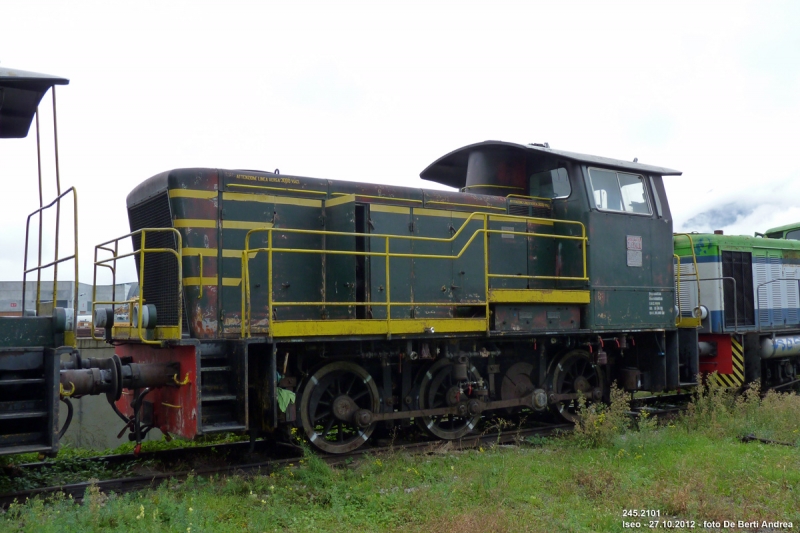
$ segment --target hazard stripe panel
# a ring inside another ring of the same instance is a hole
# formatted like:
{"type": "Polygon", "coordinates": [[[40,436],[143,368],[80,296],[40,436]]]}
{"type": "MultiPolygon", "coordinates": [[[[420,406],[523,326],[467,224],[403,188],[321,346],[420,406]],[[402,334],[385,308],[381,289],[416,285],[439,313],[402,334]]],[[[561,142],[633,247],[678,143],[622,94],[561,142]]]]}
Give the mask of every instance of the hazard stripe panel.
{"type": "Polygon", "coordinates": [[[732,336],[731,338],[732,348],[733,375],[731,377],[735,379],[737,382],[736,386],[741,386],[744,382],[744,359],[743,348],[736,337],[732,336]]]}

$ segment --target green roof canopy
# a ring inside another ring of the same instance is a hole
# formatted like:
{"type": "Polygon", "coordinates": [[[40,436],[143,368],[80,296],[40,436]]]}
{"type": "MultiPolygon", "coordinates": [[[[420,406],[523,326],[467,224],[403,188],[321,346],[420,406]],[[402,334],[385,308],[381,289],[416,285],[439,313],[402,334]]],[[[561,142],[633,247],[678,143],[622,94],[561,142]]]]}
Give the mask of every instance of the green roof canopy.
{"type": "Polygon", "coordinates": [[[46,92],[55,85],[65,85],[69,83],[67,79],[50,75],[0,67],[0,138],[22,138],[27,136],[34,116],[39,103],[46,92]]]}

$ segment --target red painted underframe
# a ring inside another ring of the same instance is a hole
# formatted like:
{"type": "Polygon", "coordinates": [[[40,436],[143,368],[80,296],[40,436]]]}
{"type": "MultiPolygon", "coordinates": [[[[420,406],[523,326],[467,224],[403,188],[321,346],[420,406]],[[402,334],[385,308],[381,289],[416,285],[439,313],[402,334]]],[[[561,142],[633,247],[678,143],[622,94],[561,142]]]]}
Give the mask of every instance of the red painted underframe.
{"type": "Polygon", "coordinates": [[[710,373],[715,371],[721,374],[733,374],[732,355],[732,344],[730,335],[699,335],[699,341],[717,344],[717,352],[716,356],[710,357],[699,357],[699,368],[701,373],[710,373]]]}
{"type": "MultiPolygon", "coordinates": [[[[117,346],[116,353],[121,357],[131,356],[134,363],[159,363],[177,361],[180,365],[180,374],[177,381],[184,381],[188,373],[189,382],[187,385],[162,387],[153,390],[146,396],[145,401],[153,402],[153,422],[155,426],[172,434],[187,438],[196,437],[198,426],[197,395],[197,357],[194,346],[172,346],[165,348],[146,345],[126,344],[117,346]],[[180,407],[167,407],[164,403],[180,407]]],[[[132,416],[133,412],[131,405],[134,398],[133,391],[126,390],[116,405],[126,416],[132,416]]]]}

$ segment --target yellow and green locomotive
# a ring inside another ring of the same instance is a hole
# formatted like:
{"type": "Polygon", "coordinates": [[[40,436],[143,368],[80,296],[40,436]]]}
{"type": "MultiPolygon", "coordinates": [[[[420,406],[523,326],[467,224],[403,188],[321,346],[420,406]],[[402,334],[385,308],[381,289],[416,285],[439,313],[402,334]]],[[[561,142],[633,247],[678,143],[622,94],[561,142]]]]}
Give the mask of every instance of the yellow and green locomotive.
{"type": "Polygon", "coordinates": [[[352,450],[367,441],[375,428],[414,422],[436,437],[455,440],[472,430],[484,412],[521,408],[555,412],[574,420],[579,396],[598,401],[606,397],[611,382],[618,381],[630,390],[671,391],[692,383],[698,363],[680,351],[676,325],[671,216],[661,177],[680,174],[670,169],[562,151],[550,147],[489,141],[460,148],[436,161],[421,173],[421,178],[455,188],[459,192],[335,181],[250,171],[181,168],[154,176],[134,189],[127,201],[132,234],[98,246],[97,269],[121,261],[120,240],[133,237],[140,289],[136,298],[96,303],[98,320],[123,361],[138,363],[179,363],[181,387],[165,387],[121,399],[119,408],[147,413],[141,424],[188,437],[222,431],[270,431],[280,427],[301,426],[314,447],[336,454],[352,450]],[[130,305],[133,320],[119,325],[103,306],[130,305]]]}
{"type": "Polygon", "coordinates": [[[793,224],[751,236],[724,235],[721,231],[710,234],[675,234],[674,239],[676,266],[676,286],[679,296],[678,324],[684,330],[698,333],[697,343],[686,342],[681,349],[697,350],[700,371],[705,374],[717,373],[716,379],[724,386],[735,388],[759,380],[763,388],[784,389],[797,385],[800,370],[800,258],[799,225],[793,224]]]}

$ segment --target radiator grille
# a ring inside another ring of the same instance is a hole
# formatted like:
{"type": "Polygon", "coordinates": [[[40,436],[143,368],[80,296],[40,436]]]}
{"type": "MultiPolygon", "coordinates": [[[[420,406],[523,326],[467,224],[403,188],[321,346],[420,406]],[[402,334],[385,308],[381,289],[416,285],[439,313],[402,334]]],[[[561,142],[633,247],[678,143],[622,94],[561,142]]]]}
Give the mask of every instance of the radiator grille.
{"type": "Polygon", "coordinates": [[[552,215],[552,207],[550,204],[543,202],[531,203],[509,202],[508,209],[508,213],[511,215],[536,217],[545,218],[550,218],[552,215]]]}
{"type": "Polygon", "coordinates": [[[529,216],[535,217],[550,218],[552,215],[552,208],[551,204],[546,206],[531,206],[531,215],[529,216]]]}
{"type": "MultiPolygon", "coordinates": [[[[147,304],[155,304],[157,311],[157,324],[164,326],[173,326],[178,324],[179,295],[178,276],[178,266],[174,256],[169,253],[147,253],[145,257],[143,287],[143,296],[147,304]]],[[[164,193],[128,209],[131,232],[146,228],[171,228],[172,224],[168,193],[164,193]]],[[[168,248],[176,250],[175,237],[169,233],[148,233],[145,242],[147,248],[168,248]]],[[[141,247],[141,235],[132,236],[134,251],[141,247]]],[[[188,331],[185,310],[182,317],[184,332],[188,331]]],[[[136,263],[138,275],[140,263],[137,256],[136,263]]]]}

